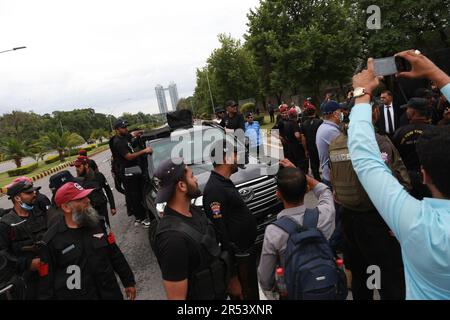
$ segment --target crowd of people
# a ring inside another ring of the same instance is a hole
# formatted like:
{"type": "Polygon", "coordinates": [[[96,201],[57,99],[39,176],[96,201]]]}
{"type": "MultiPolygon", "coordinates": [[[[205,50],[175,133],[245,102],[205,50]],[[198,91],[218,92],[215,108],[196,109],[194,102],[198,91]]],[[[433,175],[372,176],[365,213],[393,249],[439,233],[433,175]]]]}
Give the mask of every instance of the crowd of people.
{"type": "MultiPolygon", "coordinates": [[[[276,195],[284,207],[274,222],[266,227],[261,251],[255,244],[258,226],[255,218],[230,177],[238,171],[237,146],[234,140],[217,141],[211,150],[213,169],[202,193],[191,168],[180,159],[165,159],[153,173],[159,183],[155,202],[166,204],[162,218],[157,221],[145,204],[147,156],[154,152],[140,143],[141,131],[128,132],[128,123],[120,119],[114,124],[116,134],[110,141],[114,187],[125,196],[127,214],[134,217],[135,225],[146,228],[155,225],[150,241],[159,265],[167,298],[179,300],[217,299],[260,300],[259,286],[269,297],[275,292],[280,299],[346,299],[348,289],[344,268],[349,271],[353,300],[373,300],[373,288],[367,286],[367,270],[372,266],[379,267],[381,283],[377,287],[381,299],[450,299],[450,184],[450,126],[450,77],[419,52],[412,50],[397,54],[412,64],[412,70],[396,76],[410,78],[428,78],[431,88],[420,89],[404,106],[398,106],[390,91],[383,90],[379,98],[374,96],[381,79],[373,71],[373,60],[369,59],[367,68],[353,77],[353,89],[347,92],[347,101],[339,103],[328,93],[318,110],[309,97],[301,107],[283,104],[277,109],[271,105],[267,111],[278,130],[284,153],[276,179],[276,195]],[[311,190],[319,202],[315,208],[306,208],[305,196],[311,190]],[[192,204],[201,195],[203,200],[201,208],[192,204]]],[[[117,273],[129,300],[136,297],[134,273],[116,243],[108,217],[117,213],[111,188],[95,162],[82,151],[74,163],[77,177],[64,170],[50,178],[51,200],[42,194],[29,178],[20,177],[7,186],[7,194],[12,203],[12,209],[2,209],[0,221],[0,291],[2,299],[124,299],[116,275],[117,273]]],[[[217,121],[228,131],[243,130],[248,139],[249,147],[259,157],[264,155],[260,129],[251,112],[242,116],[235,101],[228,101],[225,109],[216,109],[217,121]]]]}

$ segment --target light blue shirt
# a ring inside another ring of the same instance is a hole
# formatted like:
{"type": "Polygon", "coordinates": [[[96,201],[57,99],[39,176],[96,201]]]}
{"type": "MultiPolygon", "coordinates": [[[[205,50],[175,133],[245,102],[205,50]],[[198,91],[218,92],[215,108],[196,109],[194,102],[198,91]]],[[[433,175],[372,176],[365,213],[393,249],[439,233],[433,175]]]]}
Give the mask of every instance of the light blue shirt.
{"type": "Polygon", "coordinates": [[[320,165],[322,172],[322,177],[328,181],[330,181],[330,169],[328,164],[329,162],[329,145],[335,138],[341,134],[340,128],[336,123],[326,120],[319,126],[317,131],[316,138],[316,143],[319,155],[320,165]]]}
{"type": "Polygon", "coordinates": [[[245,122],[245,134],[249,139],[249,143],[250,147],[260,146],[262,141],[261,137],[260,126],[258,121],[252,121],[254,122],[250,126],[249,122],[245,122]]]}
{"type": "MultiPolygon", "coordinates": [[[[446,200],[426,198],[420,201],[409,195],[391,173],[380,155],[380,151],[375,139],[374,129],[372,123],[372,110],[370,104],[358,104],[351,110],[348,145],[353,165],[358,177],[378,211],[394,233],[401,246],[405,273],[406,293],[406,298],[410,300],[450,300],[450,200],[446,200]]],[[[441,90],[450,102],[450,83],[441,90]]],[[[383,277],[383,269],[380,276],[383,277]]]]}

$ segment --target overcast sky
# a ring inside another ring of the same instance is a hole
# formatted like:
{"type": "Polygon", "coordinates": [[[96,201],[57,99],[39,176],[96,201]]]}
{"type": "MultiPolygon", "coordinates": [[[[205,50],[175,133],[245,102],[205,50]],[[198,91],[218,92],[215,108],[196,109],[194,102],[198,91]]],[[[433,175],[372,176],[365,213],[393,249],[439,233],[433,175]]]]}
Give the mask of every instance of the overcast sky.
{"type": "MultiPolygon", "coordinates": [[[[212,50],[218,47],[217,34],[228,33],[239,39],[246,32],[247,12],[258,5],[259,0],[129,0],[125,1],[107,0],[0,0],[0,51],[25,45],[27,49],[0,54],[0,114],[14,110],[33,111],[41,114],[58,110],[70,110],[75,108],[92,107],[98,112],[120,115],[124,112],[158,113],[158,108],[154,88],[158,83],[166,87],[173,80],[177,85],[180,98],[192,95],[195,87],[195,69],[204,65],[212,50]]],[[[170,108],[170,99],[167,91],[167,101],[170,108]]]]}

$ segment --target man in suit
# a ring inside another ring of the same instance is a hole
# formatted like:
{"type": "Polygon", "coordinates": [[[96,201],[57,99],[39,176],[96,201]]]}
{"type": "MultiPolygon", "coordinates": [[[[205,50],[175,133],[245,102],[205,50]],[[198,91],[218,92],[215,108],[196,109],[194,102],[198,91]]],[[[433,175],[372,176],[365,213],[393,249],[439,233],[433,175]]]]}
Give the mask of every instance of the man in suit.
{"type": "Polygon", "coordinates": [[[380,117],[378,123],[377,121],[377,126],[380,134],[387,135],[391,138],[399,126],[399,120],[400,116],[398,107],[393,103],[393,96],[391,91],[386,90],[381,93],[380,99],[383,105],[380,109],[380,117]]]}

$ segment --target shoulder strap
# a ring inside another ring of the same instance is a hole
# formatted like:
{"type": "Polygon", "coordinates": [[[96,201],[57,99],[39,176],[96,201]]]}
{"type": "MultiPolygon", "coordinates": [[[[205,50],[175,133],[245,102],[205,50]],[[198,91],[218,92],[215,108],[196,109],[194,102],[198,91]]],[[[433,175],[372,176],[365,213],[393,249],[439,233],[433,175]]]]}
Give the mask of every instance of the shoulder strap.
{"type": "Polygon", "coordinates": [[[185,234],[191,238],[193,240],[198,243],[202,243],[203,239],[203,234],[202,234],[198,231],[192,227],[182,221],[182,220],[172,216],[164,216],[161,220],[161,221],[165,220],[165,225],[163,225],[161,229],[157,231],[156,236],[165,232],[170,231],[177,231],[185,234]]]}
{"type": "Polygon", "coordinates": [[[313,209],[306,209],[303,222],[303,226],[307,228],[317,228],[319,216],[319,211],[317,207],[313,209]]]}
{"type": "Polygon", "coordinates": [[[272,223],[274,225],[275,225],[283,230],[290,235],[291,234],[297,232],[299,227],[299,224],[298,224],[293,220],[286,216],[279,219],[272,223]]]}

